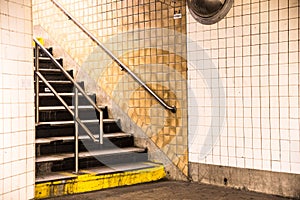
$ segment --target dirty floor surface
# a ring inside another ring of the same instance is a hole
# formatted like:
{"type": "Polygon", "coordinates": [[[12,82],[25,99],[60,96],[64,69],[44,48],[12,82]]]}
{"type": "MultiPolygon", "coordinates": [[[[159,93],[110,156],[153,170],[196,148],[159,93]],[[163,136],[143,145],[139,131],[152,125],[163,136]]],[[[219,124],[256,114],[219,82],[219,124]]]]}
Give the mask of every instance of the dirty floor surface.
{"type": "Polygon", "coordinates": [[[94,192],[76,195],[72,195],[66,196],[61,197],[51,198],[51,200],[76,200],[80,199],[87,200],[149,200],[147,199],[156,200],[222,200],[279,200],[287,200],[287,198],[280,197],[264,194],[227,188],[195,183],[172,181],[161,181],[159,182],[151,183],[110,189],[94,192]]]}

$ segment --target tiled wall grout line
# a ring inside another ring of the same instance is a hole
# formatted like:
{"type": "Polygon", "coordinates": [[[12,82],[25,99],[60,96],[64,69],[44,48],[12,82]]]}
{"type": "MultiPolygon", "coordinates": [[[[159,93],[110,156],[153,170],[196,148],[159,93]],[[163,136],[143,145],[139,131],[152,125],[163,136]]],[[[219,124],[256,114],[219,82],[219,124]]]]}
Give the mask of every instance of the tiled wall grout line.
{"type": "MultiPolygon", "coordinates": [[[[290,145],[293,140],[300,141],[295,134],[299,128],[299,123],[296,118],[299,118],[298,110],[290,119],[288,114],[297,107],[296,103],[299,93],[290,93],[298,88],[297,83],[299,79],[299,46],[297,49],[291,45],[295,44],[299,34],[299,26],[294,25],[299,23],[299,2],[292,0],[288,2],[275,0],[269,1],[252,1],[235,1],[232,10],[227,17],[216,24],[209,26],[196,23],[192,17],[188,17],[188,35],[196,40],[218,66],[219,73],[222,73],[224,62],[226,66],[226,76],[220,79],[225,84],[226,98],[226,125],[218,143],[211,147],[212,151],[202,158],[194,159],[192,155],[197,155],[196,146],[189,147],[191,157],[190,161],[224,166],[222,162],[226,160],[228,155],[220,149],[224,148],[232,152],[230,144],[234,144],[235,159],[228,158],[229,166],[273,171],[278,172],[299,173],[299,163],[296,158],[297,153],[290,145]],[[207,30],[217,26],[219,48],[215,50],[213,46],[209,48],[204,40],[214,40],[207,30]],[[208,160],[211,157],[220,156],[220,160],[208,160]],[[236,125],[234,134],[231,129],[232,124],[236,125]],[[204,39],[193,37],[202,34],[204,39]],[[231,37],[234,37],[235,43],[231,43],[231,37]],[[239,72],[242,76],[240,84],[239,72]],[[217,58],[212,52],[218,53],[217,58]],[[235,134],[235,138],[228,137],[235,134]],[[235,54],[234,60],[230,57],[235,54]],[[233,28],[231,21],[233,16],[233,28]],[[234,35],[230,34],[233,29],[234,35]],[[230,43],[230,47],[225,45],[230,43]],[[227,147],[222,146],[227,143],[227,147]]],[[[196,58],[192,53],[188,52],[189,61],[201,61],[200,57],[196,58]]],[[[208,133],[203,130],[201,134],[202,138],[208,133]]],[[[210,97],[203,93],[206,101],[210,97]]],[[[200,104],[202,96],[198,95],[200,104]]],[[[199,145],[205,145],[199,141],[199,145]]],[[[199,112],[199,117],[203,116],[199,112]]],[[[205,78],[209,80],[210,76],[205,78]]]]}

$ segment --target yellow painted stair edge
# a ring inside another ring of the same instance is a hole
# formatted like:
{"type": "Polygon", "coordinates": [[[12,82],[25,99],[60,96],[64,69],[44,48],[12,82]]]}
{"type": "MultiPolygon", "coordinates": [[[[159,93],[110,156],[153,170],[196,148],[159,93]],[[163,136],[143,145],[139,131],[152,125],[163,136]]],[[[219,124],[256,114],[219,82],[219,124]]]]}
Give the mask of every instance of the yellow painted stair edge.
{"type": "MultiPolygon", "coordinates": [[[[43,47],[45,43],[44,38],[40,37],[36,37],[36,38],[40,43],[40,45],[41,43],[43,47]]],[[[35,45],[34,40],[32,43],[33,48],[35,45]]]]}
{"type": "Polygon", "coordinates": [[[163,164],[155,166],[155,167],[137,170],[117,173],[100,175],[94,174],[89,174],[79,175],[71,179],[39,183],[35,185],[35,198],[40,199],[58,196],[88,192],[94,191],[121,186],[125,186],[155,181],[162,179],[166,176],[163,164]]]}

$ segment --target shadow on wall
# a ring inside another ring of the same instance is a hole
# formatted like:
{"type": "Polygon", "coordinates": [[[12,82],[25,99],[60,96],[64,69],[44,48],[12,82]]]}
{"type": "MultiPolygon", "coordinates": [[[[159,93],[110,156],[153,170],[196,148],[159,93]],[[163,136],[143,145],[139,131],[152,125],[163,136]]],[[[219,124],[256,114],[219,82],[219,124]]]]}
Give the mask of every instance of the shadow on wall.
{"type": "MultiPolygon", "coordinates": [[[[187,111],[187,96],[189,96],[189,104],[194,105],[197,109],[197,101],[192,101],[196,93],[189,85],[194,83],[187,81],[187,61],[185,51],[178,51],[178,46],[170,44],[175,42],[167,39],[172,38],[184,43],[188,42],[190,48],[199,49],[196,43],[186,38],[186,35],[167,29],[154,28],[145,30],[137,30],[116,35],[106,41],[104,45],[109,49],[115,49],[114,54],[131,68],[141,79],[170,105],[174,105],[178,108],[176,115],[163,109],[159,103],[146,92],[127,74],[118,67],[101,49],[97,48],[93,51],[81,67],[81,71],[88,74],[90,79],[95,82],[99,86],[112,98],[119,108],[131,118],[131,123],[141,128],[146,135],[138,136],[144,139],[149,137],[175,165],[187,175],[188,154],[187,111]],[[164,35],[170,36],[174,36],[162,41],[162,46],[156,46],[157,42],[150,42],[146,37],[150,35],[155,35],[154,40],[161,40],[164,35]],[[141,49],[141,40],[143,44],[141,49]]],[[[205,62],[200,65],[191,61],[189,64],[189,71],[198,74],[195,76],[202,78],[205,87],[209,93],[210,97],[210,110],[209,112],[213,114],[204,140],[200,140],[195,133],[190,135],[189,142],[189,146],[195,145],[199,146],[199,142],[204,144],[200,150],[202,156],[206,156],[212,149],[214,145],[218,140],[223,125],[225,114],[225,94],[222,83],[219,79],[218,69],[216,69],[204,50],[202,55],[198,55],[204,58],[205,62]]],[[[193,117],[199,117],[203,114],[198,112],[198,110],[193,110],[193,117]]],[[[200,130],[190,130],[190,132],[197,132],[200,130]]]]}

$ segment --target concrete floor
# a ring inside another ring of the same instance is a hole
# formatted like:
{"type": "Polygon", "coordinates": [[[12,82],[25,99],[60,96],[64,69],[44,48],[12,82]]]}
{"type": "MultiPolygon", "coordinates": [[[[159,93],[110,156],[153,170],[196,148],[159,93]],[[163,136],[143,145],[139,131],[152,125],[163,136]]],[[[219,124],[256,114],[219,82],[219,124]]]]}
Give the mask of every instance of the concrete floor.
{"type": "Polygon", "coordinates": [[[72,195],[60,197],[52,198],[50,199],[55,200],[76,200],[80,199],[89,200],[145,200],[149,199],[154,200],[195,200],[193,199],[202,200],[228,200],[226,199],[235,200],[288,200],[285,198],[264,194],[258,193],[227,188],[195,183],[172,181],[161,181],[159,182],[151,183],[110,189],[94,192],[76,195],[72,195]]]}

